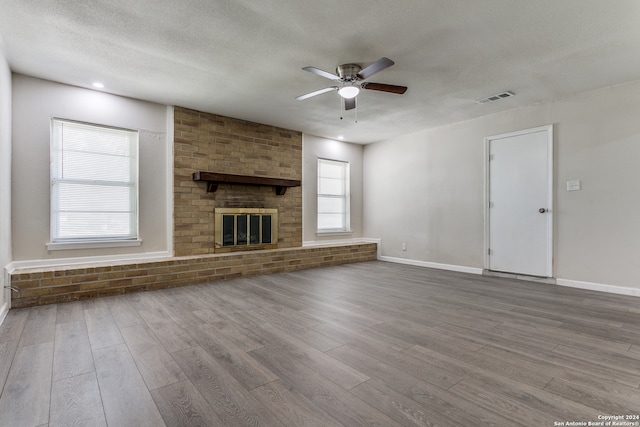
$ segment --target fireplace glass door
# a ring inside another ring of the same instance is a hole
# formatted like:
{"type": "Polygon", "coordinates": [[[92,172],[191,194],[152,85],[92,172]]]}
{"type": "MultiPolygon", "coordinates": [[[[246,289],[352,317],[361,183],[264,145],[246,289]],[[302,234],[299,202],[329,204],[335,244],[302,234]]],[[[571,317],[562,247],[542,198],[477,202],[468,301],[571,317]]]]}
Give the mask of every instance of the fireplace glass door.
{"type": "Polygon", "coordinates": [[[244,250],[274,248],[277,242],[277,209],[268,209],[248,208],[244,209],[228,208],[219,208],[215,210],[215,244],[216,250],[220,252],[244,250]]]}

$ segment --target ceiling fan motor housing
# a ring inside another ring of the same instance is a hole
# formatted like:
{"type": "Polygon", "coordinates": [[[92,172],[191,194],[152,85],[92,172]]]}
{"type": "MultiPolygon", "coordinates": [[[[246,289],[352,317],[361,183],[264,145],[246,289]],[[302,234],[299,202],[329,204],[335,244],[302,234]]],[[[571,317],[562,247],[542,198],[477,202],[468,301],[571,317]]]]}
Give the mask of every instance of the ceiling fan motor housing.
{"type": "Polygon", "coordinates": [[[359,80],[359,77],[356,75],[363,69],[359,65],[355,64],[345,64],[339,65],[336,69],[336,73],[341,79],[346,82],[354,82],[359,80]]]}

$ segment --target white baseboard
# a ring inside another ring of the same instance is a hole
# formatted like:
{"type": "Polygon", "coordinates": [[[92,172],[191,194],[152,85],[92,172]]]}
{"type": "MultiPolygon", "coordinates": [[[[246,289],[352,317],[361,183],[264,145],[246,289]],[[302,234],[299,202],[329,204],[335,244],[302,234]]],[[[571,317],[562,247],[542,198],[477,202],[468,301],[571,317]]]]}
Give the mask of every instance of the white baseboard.
{"type": "Polygon", "coordinates": [[[631,296],[640,297],[640,288],[636,288],[603,284],[565,279],[557,278],[556,281],[557,285],[576,288],[597,291],[617,294],[631,296]]]}
{"type": "Polygon", "coordinates": [[[422,261],[400,258],[385,256],[379,256],[380,260],[384,261],[410,265],[444,270],[467,273],[479,275],[482,275],[483,271],[483,268],[477,268],[464,266],[445,264],[422,261]]]}
{"type": "Polygon", "coordinates": [[[8,302],[4,301],[6,302],[0,307],[0,325],[2,325],[2,324],[5,319],[7,315],[9,310],[9,306],[8,302]]]}
{"type": "Polygon", "coordinates": [[[99,256],[47,259],[14,261],[7,265],[6,269],[10,274],[17,269],[44,268],[62,266],[80,265],[106,263],[115,263],[113,264],[129,263],[133,261],[149,261],[163,259],[172,257],[171,252],[161,252],[139,253],[99,256]]]}

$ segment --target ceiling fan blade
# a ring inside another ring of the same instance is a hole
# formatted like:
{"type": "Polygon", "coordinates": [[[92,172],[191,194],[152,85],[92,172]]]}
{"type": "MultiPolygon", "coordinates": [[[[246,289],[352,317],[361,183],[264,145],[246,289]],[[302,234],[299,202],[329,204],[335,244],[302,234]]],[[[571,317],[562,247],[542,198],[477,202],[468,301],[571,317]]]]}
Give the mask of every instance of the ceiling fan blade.
{"type": "Polygon", "coordinates": [[[304,67],[303,70],[308,71],[317,75],[336,81],[341,81],[340,77],[336,75],[317,68],[309,66],[310,67],[304,67]]]}
{"type": "Polygon", "coordinates": [[[332,86],[309,93],[302,95],[299,96],[294,99],[298,100],[304,100],[324,93],[336,90],[337,88],[336,86],[332,86]]]}
{"type": "Polygon", "coordinates": [[[345,111],[354,109],[355,107],[356,109],[356,97],[352,97],[354,98],[344,98],[344,107],[345,111]]]}
{"type": "Polygon", "coordinates": [[[367,82],[366,83],[362,83],[361,88],[369,90],[373,90],[391,93],[398,94],[404,94],[407,90],[407,86],[400,86],[387,84],[367,82]]]}
{"type": "Polygon", "coordinates": [[[391,60],[385,57],[383,57],[378,60],[360,71],[357,75],[359,78],[363,80],[393,65],[394,65],[394,61],[391,60]]]}

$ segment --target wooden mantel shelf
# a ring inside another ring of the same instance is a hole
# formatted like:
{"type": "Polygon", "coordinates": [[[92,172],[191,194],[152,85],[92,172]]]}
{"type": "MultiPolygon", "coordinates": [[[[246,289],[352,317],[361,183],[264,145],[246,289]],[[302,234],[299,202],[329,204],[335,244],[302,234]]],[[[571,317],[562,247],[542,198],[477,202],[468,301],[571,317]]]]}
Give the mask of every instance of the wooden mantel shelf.
{"type": "Polygon", "coordinates": [[[273,186],[277,195],[284,195],[288,187],[296,187],[301,185],[301,181],[297,180],[263,177],[259,176],[243,175],[228,174],[199,171],[193,173],[192,181],[203,181],[207,182],[207,192],[216,192],[219,183],[235,184],[273,186]]]}

